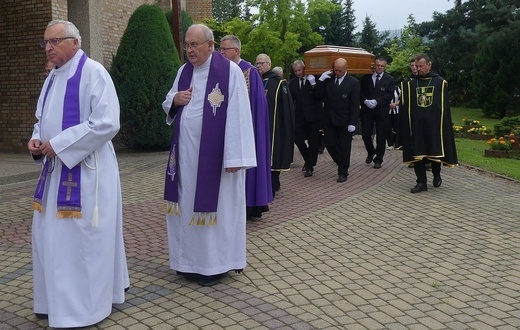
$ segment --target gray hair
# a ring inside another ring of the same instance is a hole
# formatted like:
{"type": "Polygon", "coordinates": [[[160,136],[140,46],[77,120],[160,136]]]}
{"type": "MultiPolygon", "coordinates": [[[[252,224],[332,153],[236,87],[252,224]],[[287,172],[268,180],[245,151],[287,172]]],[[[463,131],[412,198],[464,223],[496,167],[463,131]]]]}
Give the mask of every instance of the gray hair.
{"type": "Polygon", "coordinates": [[[58,19],[56,20],[50,21],[47,26],[47,28],[53,26],[57,24],[63,24],[65,27],[65,32],[67,37],[73,37],[78,40],[78,48],[81,48],[81,36],[79,31],[75,25],[72,22],[64,20],[58,19]]]}
{"type": "Polygon", "coordinates": [[[281,67],[277,66],[272,69],[272,71],[278,75],[281,76],[283,76],[283,69],[281,67]]]}
{"type": "Polygon", "coordinates": [[[220,41],[221,43],[224,41],[230,41],[231,45],[232,46],[236,48],[240,51],[241,49],[241,42],[239,38],[233,35],[227,35],[223,37],[222,37],[220,41]]]}
{"type": "Polygon", "coordinates": [[[301,60],[295,60],[292,64],[292,68],[294,68],[299,65],[300,65],[304,68],[305,67],[305,63],[301,60]]]}
{"type": "Polygon", "coordinates": [[[204,35],[205,39],[209,41],[209,40],[214,41],[214,35],[212,30],[207,26],[203,24],[192,24],[188,29],[188,30],[193,29],[201,29],[204,35]]]}
{"type": "Polygon", "coordinates": [[[258,55],[257,54],[257,58],[259,57],[263,57],[267,63],[271,64],[271,60],[269,56],[267,54],[263,53],[262,53],[258,55]]]}

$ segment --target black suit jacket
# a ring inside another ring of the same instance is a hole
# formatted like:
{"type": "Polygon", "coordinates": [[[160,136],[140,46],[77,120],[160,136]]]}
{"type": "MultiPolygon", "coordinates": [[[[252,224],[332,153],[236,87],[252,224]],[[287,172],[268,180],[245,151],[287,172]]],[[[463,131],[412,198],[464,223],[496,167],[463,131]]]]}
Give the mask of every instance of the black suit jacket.
{"type": "Polygon", "coordinates": [[[311,86],[310,82],[306,79],[304,80],[304,84],[302,88],[300,88],[300,78],[296,77],[290,80],[289,85],[290,92],[294,103],[295,115],[295,122],[303,122],[305,121],[312,122],[321,120],[323,111],[321,99],[319,97],[316,92],[316,86],[311,86]]]}
{"type": "Polygon", "coordinates": [[[349,125],[357,126],[359,111],[360,89],[360,81],[347,73],[341,83],[337,88],[335,84],[336,77],[334,75],[330,78],[322,82],[318,80],[316,86],[318,95],[323,99],[324,105],[324,110],[322,124],[327,125],[342,126],[346,128],[349,125]]]}
{"type": "Polygon", "coordinates": [[[363,110],[370,110],[364,103],[365,100],[375,99],[377,101],[377,105],[373,110],[381,110],[385,113],[389,114],[389,105],[392,100],[394,95],[394,91],[396,84],[395,79],[390,75],[385,72],[378,82],[375,87],[372,78],[372,74],[367,74],[362,77],[361,82],[360,102],[363,110]]]}

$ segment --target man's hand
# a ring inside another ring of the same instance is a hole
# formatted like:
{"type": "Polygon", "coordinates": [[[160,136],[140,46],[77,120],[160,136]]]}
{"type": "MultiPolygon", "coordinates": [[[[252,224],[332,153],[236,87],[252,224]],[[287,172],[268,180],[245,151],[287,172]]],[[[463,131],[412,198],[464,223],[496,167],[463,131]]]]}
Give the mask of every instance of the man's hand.
{"type": "Polygon", "coordinates": [[[230,167],[232,168],[227,168],[224,170],[228,173],[234,173],[241,169],[241,167],[230,167]]]}
{"type": "Polygon", "coordinates": [[[321,81],[324,81],[329,78],[331,78],[332,72],[332,70],[329,70],[325,72],[320,76],[319,80],[321,81]]]}
{"type": "Polygon", "coordinates": [[[312,75],[307,75],[307,78],[306,78],[309,82],[312,85],[310,86],[314,86],[316,84],[315,77],[312,75]]]}
{"type": "Polygon", "coordinates": [[[356,127],[352,125],[348,125],[347,129],[349,133],[351,133],[355,132],[356,128],[356,127]]]}
{"type": "Polygon", "coordinates": [[[174,98],[174,105],[177,106],[183,106],[187,104],[188,104],[191,99],[192,95],[192,87],[190,87],[190,88],[184,91],[178,91],[174,98]]]}
{"type": "Polygon", "coordinates": [[[28,142],[28,150],[29,150],[31,154],[38,156],[42,154],[41,149],[40,151],[41,141],[38,139],[33,139],[28,142]]]}
{"type": "Polygon", "coordinates": [[[40,149],[42,154],[46,156],[48,158],[52,158],[56,157],[56,154],[50,143],[50,141],[48,141],[41,145],[40,149]]]}

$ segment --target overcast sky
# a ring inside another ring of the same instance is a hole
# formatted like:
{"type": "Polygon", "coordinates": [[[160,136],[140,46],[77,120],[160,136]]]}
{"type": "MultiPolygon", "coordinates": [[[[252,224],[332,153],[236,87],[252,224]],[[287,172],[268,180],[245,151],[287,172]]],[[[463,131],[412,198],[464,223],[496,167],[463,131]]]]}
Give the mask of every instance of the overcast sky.
{"type": "Polygon", "coordinates": [[[454,7],[454,0],[363,0],[353,0],[353,7],[357,26],[356,31],[361,31],[366,16],[369,16],[376,25],[378,31],[400,29],[406,25],[408,15],[412,13],[417,23],[432,20],[432,16],[435,11],[443,13],[454,7]]]}

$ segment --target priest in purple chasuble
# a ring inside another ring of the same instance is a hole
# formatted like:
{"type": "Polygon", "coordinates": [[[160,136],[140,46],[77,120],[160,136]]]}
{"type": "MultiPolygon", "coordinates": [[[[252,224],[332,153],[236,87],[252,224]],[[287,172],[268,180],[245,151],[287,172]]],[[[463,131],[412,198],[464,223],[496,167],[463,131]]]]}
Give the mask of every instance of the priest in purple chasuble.
{"type": "Polygon", "coordinates": [[[221,39],[220,48],[220,53],[225,57],[238,64],[243,71],[248,89],[253,122],[253,126],[255,137],[255,144],[257,163],[257,167],[248,169],[246,173],[246,193],[247,219],[256,218],[260,218],[263,212],[269,211],[268,205],[273,199],[271,180],[269,112],[261,75],[252,64],[240,58],[241,41],[238,37],[231,35],[227,35],[221,39]]]}
{"type": "Polygon", "coordinates": [[[85,327],[99,322],[111,314],[113,303],[123,303],[125,299],[125,289],[129,287],[129,279],[123,239],[122,222],[122,204],[118,164],[111,140],[119,131],[119,102],[111,77],[102,65],[88,58],[81,48],[81,37],[76,27],[68,21],[56,20],[48,24],[41,45],[53,67],[43,86],[37,105],[36,115],[37,121],[28,148],[34,160],[44,165],[35,190],[33,205],[34,211],[32,227],[33,281],[34,291],[34,311],[38,317],[48,318],[49,326],[54,328],[85,327]]]}
{"type": "Polygon", "coordinates": [[[214,50],[214,39],[212,31],[204,24],[194,24],[186,31],[184,48],[189,61],[180,68],[172,87],[163,103],[167,124],[174,124],[174,132],[166,170],[164,196],[167,204],[167,224],[170,267],[185,277],[196,280],[202,285],[214,285],[231,270],[240,271],[246,266],[246,205],[245,186],[246,170],[256,166],[255,147],[250,107],[246,83],[241,69],[214,50]]]}

